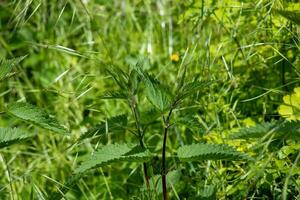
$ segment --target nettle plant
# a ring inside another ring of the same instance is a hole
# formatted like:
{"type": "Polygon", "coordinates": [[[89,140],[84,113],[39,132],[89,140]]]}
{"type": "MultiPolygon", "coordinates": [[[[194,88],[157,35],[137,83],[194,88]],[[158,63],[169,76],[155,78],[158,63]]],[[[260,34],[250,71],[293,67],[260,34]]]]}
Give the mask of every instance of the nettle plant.
{"type": "MultiPolygon", "coordinates": [[[[170,133],[174,132],[180,136],[180,130],[187,128],[194,132],[201,131],[194,113],[184,112],[183,106],[193,106],[199,95],[203,94],[204,89],[211,86],[215,81],[199,81],[195,78],[192,82],[186,81],[187,66],[182,64],[175,83],[167,85],[162,83],[143,69],[143,62],[139,62],[126,72],[115,66],[107,68],[108,73],[114,81],[118,89],[113,91],[107,91],[100,98],[105,99],[116,99],[125,102],[131,112],[112,117],[88,130],[79,137],[76,145],[87,139],[94,139],[102,136],[107,133],[128,133],[132,135],[131,144],[118,141],[104,145],[96,145],[95,150],[91,155],[87,155],[62,187],[56,192],[49,195],[49,199],[60,199],[75,185],[79,179],[89,174],[90,170],[108,165],[112,165],[123,162],[133,162],[140,163],[145,185],[140,188],[146,199],[160,198],[161,193],[164,199],[168,199],[169,194],[168,190],[178,182],[181,176],[181,168],[194,168],[192,163],[211,160],[221,160],[230,161],[235,160],[252,161],[252,158],[225,144],[193,143],[184,146],[182,140],[178,142],[180,147],[176,150],[167,147],[168,136],[174,137],[170,133]],[[161,136],[161,141],[156,143],[154,148],[147,142],[152,135],[158,132],[161,136]],[[158,172],[154,170],[157,164],[157,157],[159,168],[158,172]]],[[[255,149],[270,148],[277,151],[284,145],[286,140],[299,138],[299,122],[288,122],[298,118],[297,112],[298,100],[298,88],[296,88],[295,93],[284,98],[285,105],[280,106],[279,112],[289,120],[274,120],[270,122],[264,122],[248,128],[242,128],[230,135],[229,139],[249,140],[258,139],[255,149]],[[291,119],[291,114],[297,116],[291,119]]],[[[70,132],[55,119],[37,107],[25,102],[12,102],[7,105],[2,113],[49,131],[64,135],[70,132]]],[[[0,148],[8,147],[13,144],[22,142],[36,136],[36,132],[29,127],[0,127],[0,148]]],[[[0,82],[5,81],[17,73],[12,70],[24,57],[8,60],[0,60],[0,82]]],[[[214,198],[216,194],[215,188],[208,185],[197,196],[214,198]]],[[[285,182],[282,194],[286,198],[289,176],[285,182]]],[[[258,161],[264,158],[264,154],[258,152],[258,161]]]]}
{"type": "MultiPolygon", "coordinates": [[[[248,161],[252,159],[245,154],[237,151],[233,148],[224,144],[214,144],[196,143],[188,145],[182,145],[177,150],[177,154],[167,154],[167,142],[169,133],[174,126],[183,126],[187,127],[192,126],[199,126],[191,114],[181,113],[180,109],[183,103],[187,98],[190,103],[197,99],[195,96],[201,94],[201,90],[213,83],[213,81],[202,81],[194,80],[190,82],[186,82],[187,66],[183,65],[179,71],[176,83],[169,85],[163,84],[153,76],[143,69],[143,62],[139,62],[126,72],[114,65],[106,69],[108,73],[114,81],[118,88],[117,90],[104,92],[102,99],[117,99],[126,102],[132,113],[115,116],[89,130],[81,135],[78,142],[85,139],[98,137],[108,132],[130,132],[135,139],[135,144],[119,143],[117,142],[98,147],[92,154],[86,157],[75,171],[73,176],[67,181],[66,186],[70,187],[89,170],[107,165],[111,165],[122,162],[136,162],[141,163],[141,167],[145,184],[142,188],[145,192],[147,198],[154,198],[153,194],[157,194],[162,193],[163,199],[168,199],[168,189],[173,187],[174,182],[178,181],[178,173],[174,170],[168,169],[171,164],[166,161],[180,164],[186,162],[210,160],[241,160],[248,161]],[[162,141],[158,143],[159,147],[159,151],[153,149],[146,143],[147,139],[153,132],[160,132],[162,141]],[[155,175],[153,168],[151,160],[155,158],[160,158],[160,173],[155,175]],[[146,98],[148,102],[144,102],[146,98]],[[143,108],[148,107],[147,109],[140,109],[143,108]]],[[[55,199],[61,194],[57,193],[55,199]]],[[[66,191],[66,187],[60,189],[66,191]]]]}
{"type": "MultiPolygon", "coordinates": [[[[152,199],[158,194],[162,193],[164,199],[168,199],[168,188],[172,187],[178,179],[179,173],[175,170],[170,170],[166,162],[187,162],[209,160],[252,160],[246,154],[238,152],[233,148],[224,144],[203,144],[205,143],[186,145],[182,146],[177,149],[177,154],[169,156],[173,160],[167,159],[167,144],[168,134],[173,126],[195,126],[195,120],[191,116],[180,113],[180,107],[183,101],[189,97],[190,101],[192,96],[199,93],[203,88],[208,86],[213,83],[210,81],[198,81],[186,82],[185,79],[187,67],[183,66],[179,73],[176,86],[172,88],[162,84],[155,78],[142,69],[142,61],[133,66],[127,73],[115,66],[107,68],[107,72],[111,75],[120,90],[107,92],[101,97],[104,99],[118,99],[126,101],[131,111],[130,115],[123,114],[108,119],[105,123],[101,123],[84,133],[79,137],[78,142],[90,138],[94,138],[107,132],[130,132],[136,139],[136,144],[119,143],[108,144],[95,149],[96,151],[86,157],[70,177],[68,181],[56,192],[49,195],[49,199],[61,199],[77,182],[81,178],[91,169],[121,162],[136,162],[141,163],[145,184],[142,188],[146,191],[147,198],[152,199]],[[145,137],[155,131],[161,132],[162,138],[162,145],[159,152],[152,149],[145,142],[145,137]],[[153,168],[151,160],[158,157],[160,158],[160,174],[153,173],[153,168]],[[140,104],[144,104],[143,96],[152,104],[151,108],[141,111],[140,104]]],[[[56,133],[66,135],[70,132],[55,119],[42,110],[35,106],[25,102],[14,102],[8,104],[2,114],[7,114],[25,122],[56,133]]],[[[0,146],[1,148],[30,139],[36,135],[34,131],[21,128],[5,127],[7,128],[0,128],[0,146]]],[[[18,58],[14,59],[1,61],[0,80],[3,81],[15,74],[12,70],[23,58],[18,58]]]]}

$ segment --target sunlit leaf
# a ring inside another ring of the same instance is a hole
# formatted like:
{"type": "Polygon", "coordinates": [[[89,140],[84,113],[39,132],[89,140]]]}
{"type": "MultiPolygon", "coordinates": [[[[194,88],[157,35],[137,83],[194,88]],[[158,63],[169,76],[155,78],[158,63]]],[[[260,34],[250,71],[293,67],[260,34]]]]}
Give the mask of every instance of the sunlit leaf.
{"type": "Polygon", "coordinates": [[[283,117],[287,119],[289,121],[300,121],[300,87],[296,87],[298,88],[294,88],[294,93],[290,95],[287,95],[283,97],[284,104],[280,105],[278,109],[279,114],[283,117]]]}
{"type": "Polygon", "coordinates": [[[161,111],[163,111],[169,108],[170,108],[171,102],[171,96],[169,92],[160,82],[156,80],[152,77],[151,76],[147,76],[145,80],[145,86],[146,84],[145,91],[146,95],[148,100],[158,109],[161,111]]]}
{"type": "Polygon", "coordinates": [[[123,162],[144,162],[150,159],[151,155],[149,151],[138,147],[127,144],[111,144],[104,146],[99,149],[94,153],[91,155],[86,157],[82,163],[75,171],[75,173],[82,173],[90,169],[107,165],[114,163],[123,162]]]}
{"type": "Polygon", "coordinates": [[[27,131],[17,128],[4,128],[0,127],[0,148],[1,148],[12,145],[12,144],[19,143],[23,141],[28,139],[29,138],[34,136],[35,134],[27,132],[27,131]]]}
{"type": "Polygon", "coordinates": [[[214,160],[251,160],[251,158],[247,155],[238,151],[231,147],[223,144],[208,144],[200,143],[198,144],[186,145],[179,148],[177,152],[178,154],[178,158],[182,161],[188,162],[193,161],[214,160]]]}
{"type": "Polygon", "coordinates": [[[24,57],[20,57],[7,60],[3,59],[0,60],[0,81],[8,77],[9,77],[10,72],[12,71],[13,67],[23,60],[26,56],[22,56],[24,57]]]}
{"type": "Polygon", "coordinates": [[[56,133],[65,134],[69,133],[67,129],[60,125],[56,119],[50,116],[44,111],[41,109],[37,107],[27,103],[22,102],[20,103],[13,103],[9,104],[7,108],[7,112],[11,115],[20,119],[26,122],[34,124],[42,128],[55,132],[56,133]]]}

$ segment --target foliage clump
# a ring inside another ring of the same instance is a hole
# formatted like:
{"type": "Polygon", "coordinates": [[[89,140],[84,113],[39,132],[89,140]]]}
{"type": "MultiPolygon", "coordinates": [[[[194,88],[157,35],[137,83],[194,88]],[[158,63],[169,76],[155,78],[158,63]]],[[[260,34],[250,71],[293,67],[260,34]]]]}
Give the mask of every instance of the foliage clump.
{"type": "Polygon", "coordinates": [[[283,99],[284,104],[279,106],[278,110],[279,114],[285,118],[289,121],[300,121],[300,87],[296,87],[298,88],[294,88],[294,93],[287,95],[284,96],[283,99]]]}

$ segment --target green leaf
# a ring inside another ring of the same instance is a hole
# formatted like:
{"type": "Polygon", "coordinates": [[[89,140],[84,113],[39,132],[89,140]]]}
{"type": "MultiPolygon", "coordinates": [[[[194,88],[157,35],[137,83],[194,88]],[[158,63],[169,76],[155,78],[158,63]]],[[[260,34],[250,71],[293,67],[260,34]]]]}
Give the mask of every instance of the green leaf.
{"type": "Polygon", "coordinates": [[[12,144],[19,143],[23,141],[28,139],[29,138],[34,136],[36,134],[25,132],[27,131],[17,128],[4,128],[0,127],[0,148],[1,148],[12,145],[12,144]]]}
{"type": "Polygon", "coordinates": [[[170,108],[171,104],[171,97],[170,90],[166,87],[164,86],[156,79],[143,70],[142,67],[145,61],[141,60],[134,66],[132,66],[133,68],[136,72],[141,78],[145,84],[145,94],[147,98],[150,102],[153,105],[159,110],[162,112],[170,108]]]}
{"type": "Polygon", "coordinates": [[[189,114],[187,115],[178,117],[175,122],[177,124],[179,124],[186,127],[186,128],[190,130],[194,133],[201,133],[202,136],[205,131],[202,124],[197,120],[196,116],[194,116],[189,114]]]}
{"type": "Polygon", "coordinates": [[[23,60],[26,56],[22,56],[24,57],[20,57],[7,60],[3,59],[0,60],[0,81],[4,80],[4,79],[9,77],[11,75],[9,75],[15,65],[16,65],[23,60]]]}
{"type": "Polygon", "coordinates": [[[300,123],[299,121],[295,122],[284,121],[286,122],[282,123],[281,124],[275,131],[275,138],[279,138],[292,139],[299,140],[300,138],[300,123]]]}
{"type": "Polygon", "coordinates": [[[80,136],[79,140],[81,140],[99,135],[103,134],[107,132],[125,132],[125,129],[128,122],[127,120],[127,116],[125,115],[119,115],[109,119],[105,122],[101,123],[97,125],[93,128],[89,130],[80,136]]]}
{"type": "Polygon", "coordinates": [[[152,108],[145,110],[143,110],[140,114],[140,118],[141,122],[143,125],[147,125],[155,122],[161,115],[158,110],[152,107],[152,108]]]}
{"type": "Polygon", "coordinates": [[[75,173],[83,173],[88,170],[91,169],[111,164],[125,161],[128,162],[143,162],[148,161],[151,157],[151,153],[147,150],[138,148],[128,144],[110,144],[105,146],[104,146],[97,150],[94,154],[87,157],[82,163],[75,171],[75,173]]]}
{"type": "Polygon", "coordinates": [[[208,144],[198,143],[200,144],[195,144],[183,146],[178,149],[178,157],[181,161],[188,162],[192,161],[213,160],[251,160],[251,158],[250,157],[243,153],[239,152],[233,148],[227,145],[221,144],[208,144]]]}
{"type": "Polygon", "coordinates": [[[257,138],[261,137],[268,133],[273,127],[274,129],[275,123],[265,122],[261,123],[256,125],[256,126],[241,128],[235,133],[229,136],[230,139],[242,139],[257,138]]]}
{"type": "Polygon", "coordinates": [[[119,86],[120,88],[124,90],[124,89],[127,90],[128,88],[128,84],[129,76],[121,69],[115,66],[111,66],[106,69],[107,71],[119,86]]]}
{"type": "Polygon", "coordinates": [[[7,110],[8,114],[9,114],[22,120],[26,122],[34,124],[42,128],[52,131],[56,133],[64,134],[68,134],[68,130],[67,130],[62,126],[61,126],[55,118],[49,116],[47,113],[40,109],[30,104],[21,102],[22,103],[12,103],[8,105],[7,110]]]}
{"type": "Polygon", "coordinates": [[[147,61],[147,60],[142,58],[138,60],[135,65],[131,65],[131,69],[135,71],[135,73],[137,73],[141,78],[145,78],[146,73],[143,68],[145,64],[147,61]]]}
{"type": "Polygon", "coordinates": [[[248,128],[242,128],[240,129],[235,133],[229,136],[230,139],[243,139],[260,138],[264,137],[266,134],[270,133],[274,134],[272,139],[299,139],[300,137],[300,122],[295,122],[283,121],[285,122],[279,121],[276,121],[272,122],[264,122],[248,128]]]}
{"type": "Polygon", "coordinates": [[[286,95],[283,98],[284,104],[281,104],[278,108],[278,113],[284,118],[289,121],[300,121],[300,87],[296,87],[295,89],[294,87],[294,93],[286,95]]]}
{"type": "Polygon", "coordinates": [[[149,75],[145,76],[145,91],[147,99],[149,100],[151,104],[152,104],[158,109],[161,111],[165,111],[165,110],[170,108],[171,104],[171,96],[168,89],[163,86],[160,82],[149,75]]]}
{"type": "Polygon", "coordinates": [[[299,25],[300,25],[300,11],[298,10],[293,11],[283,10],[276,10],[277,14],[278,13],[285,18],[299,25]]]}
{"type": "Polygon", "coordinates": [[[139,85],[140,85],[140,80],[141,82],[138,72],[134,69],[133,68],[130,72],[128,86],[129,84],[130,89],[132,94],[135,95],[137,93],[139,85]]]}

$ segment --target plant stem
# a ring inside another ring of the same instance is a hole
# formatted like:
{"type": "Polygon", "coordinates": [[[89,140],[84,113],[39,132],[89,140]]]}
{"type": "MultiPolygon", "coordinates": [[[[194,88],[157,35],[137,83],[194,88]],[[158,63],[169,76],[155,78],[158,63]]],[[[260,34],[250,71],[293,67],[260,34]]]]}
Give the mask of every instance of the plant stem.
{"type": "Polygon", "coordinates": [[[162,169],[161,173],[162,179],[163,199],[166,200],[168,200],[167,185],[166,174],[166,145],[168,129],[169,129],[170,125],[169,123],[171,115],[172,115],[173,107],[173,105],[169,112],[167,118],[163,117],[164,121],[164,136],[163,140],[162,157],[162,169]]]}
{"type": "Polygon", "coordinates": [[[162,154],[162,169],[161,173],[162,179],[163,198],[164,200],[168,200],[167,188],[166,179],[166,165],[165,156],[166,146],[166,142],[168,127],[165,126],[164,131],[163,145],[162,154]]]}
{"type": "MultiPolygon", "coordinates": [[[[139,116],[136,102],[134,97],[134,95],[129,103],[130,107],[134,117],[137,130],[139,139],[140,145],[142,148],[146,148],[145,147],[143,140],[143,134],[140,125],[139,116]]],[[[144,161],[143,166],[143,171],[146,184],[148,189],[150,188],[148,172],[147,164],[144,161]]]]}

